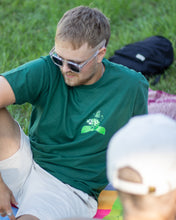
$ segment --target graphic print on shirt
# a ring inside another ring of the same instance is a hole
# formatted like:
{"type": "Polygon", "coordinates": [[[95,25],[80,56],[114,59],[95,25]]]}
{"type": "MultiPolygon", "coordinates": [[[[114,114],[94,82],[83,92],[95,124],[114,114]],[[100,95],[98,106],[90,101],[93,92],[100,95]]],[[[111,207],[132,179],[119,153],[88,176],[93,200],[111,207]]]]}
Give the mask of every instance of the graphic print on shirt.
{"type": "Polygon", "coordinates": [[[99,109],[97,112],[92,115],[94,116],[86,121],[87,125],[83,126],[81,132],[82,133],[87,133],[93,131],[95,131],[103,135],[105,135],[105,133],[106,129],[104,127],[100,126],[101,122],[103,121],[104,117],[105,116],[101,115],[101,111],[99,109]]]}

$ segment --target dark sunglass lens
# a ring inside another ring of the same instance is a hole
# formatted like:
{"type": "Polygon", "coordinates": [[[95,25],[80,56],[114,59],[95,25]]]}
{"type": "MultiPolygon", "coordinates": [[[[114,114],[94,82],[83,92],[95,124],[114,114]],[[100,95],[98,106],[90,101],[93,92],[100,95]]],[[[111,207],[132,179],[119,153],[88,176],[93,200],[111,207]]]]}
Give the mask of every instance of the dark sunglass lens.
{"type": "Polygon", "coordinates": [[[55,63],[59,65],[59,66],[63,66],[63,64],[62,60],[59,59],[54,56],[52,56],[53,59],[55,63]]]}
{"type": "Polygon", "coordinates": [[[79,73],[80,72],[79,68],[75,65],[68,63],[68,67],[73,71],[79,73]]]}

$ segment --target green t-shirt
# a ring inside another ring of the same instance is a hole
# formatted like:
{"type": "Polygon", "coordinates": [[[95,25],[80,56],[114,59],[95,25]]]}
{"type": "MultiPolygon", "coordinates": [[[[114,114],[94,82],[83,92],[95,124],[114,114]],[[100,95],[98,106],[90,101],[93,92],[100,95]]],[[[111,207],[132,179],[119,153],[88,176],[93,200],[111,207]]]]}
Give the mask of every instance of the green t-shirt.
{"type": "Polygon", "coordinates": [[[9,82],[14,92],[16,99],[16,104],[22,104],[29,101],[33,106],[29,131],[29,136],[34,159],[40,166],[60,180],[97,198],[100,192],[107,185],[106,170],[106,150],[110,139],[115,132],[125,124],[133,116],[147,113],[148,87],[148,83],[143,75],[118,64],[112,63],[105,59],[103,61],[105,68],[104,75],[95,84],[72,87],[66,85],[59,68],[51,60],[49,55],[30,62],[3,74],[9,82]]]}

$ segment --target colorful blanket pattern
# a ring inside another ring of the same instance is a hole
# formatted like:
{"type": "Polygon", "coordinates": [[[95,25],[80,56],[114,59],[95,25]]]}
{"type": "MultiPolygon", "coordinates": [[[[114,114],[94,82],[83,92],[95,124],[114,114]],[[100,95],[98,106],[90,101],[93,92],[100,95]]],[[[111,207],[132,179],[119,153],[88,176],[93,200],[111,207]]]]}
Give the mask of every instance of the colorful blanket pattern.
{"type": "Polygon", "coordinates": [[[123,211],[121,203],[119,199],[117,191],[113,188],[111,184],[107,184],[109,185],[100,193],[98,200],[98,209],[96,215],[93,217],[95,218],[107,220],[122,220],[123,218],[123,211]]]}

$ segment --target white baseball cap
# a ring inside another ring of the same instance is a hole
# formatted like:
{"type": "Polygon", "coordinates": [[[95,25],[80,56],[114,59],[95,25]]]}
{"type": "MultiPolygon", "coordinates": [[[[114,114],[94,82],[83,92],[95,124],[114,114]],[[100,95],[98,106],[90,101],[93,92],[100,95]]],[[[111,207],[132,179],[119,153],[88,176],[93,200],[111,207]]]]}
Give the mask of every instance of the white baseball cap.
{"type": "Polygon", "coordinates": [[[132,194],[143,195],[152,194],[157,196],[162,195],[176,188],[176,121],[162,114],[148,114],[150,115],[137,116],[133,117],[125,126],[115,133],[109,143],[107,154],[107,175],[110,183],[118,190],[132,194]],[[138,172],[142,178],[142,183],[136,183],[120,179],[119,176],[119,169],[124,167],[130,167],[138,172]]]}

